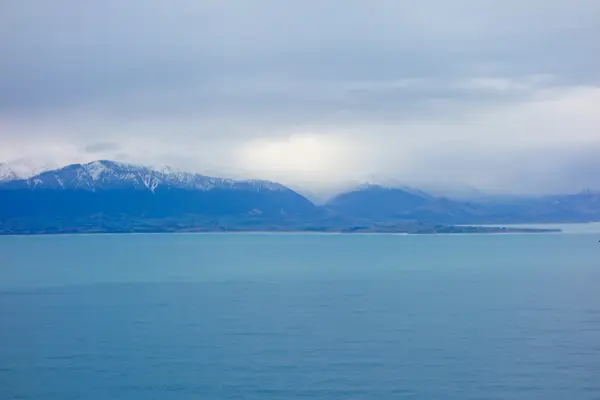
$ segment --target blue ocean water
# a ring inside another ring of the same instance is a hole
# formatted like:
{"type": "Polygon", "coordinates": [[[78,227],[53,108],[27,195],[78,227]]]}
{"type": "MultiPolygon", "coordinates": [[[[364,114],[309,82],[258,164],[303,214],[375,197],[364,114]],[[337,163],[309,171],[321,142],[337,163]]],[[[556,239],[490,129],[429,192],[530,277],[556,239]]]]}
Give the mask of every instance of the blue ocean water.
{"type": "Polygon", "coordinates": [[[388,235],[120,235],[0,237],[0,399],[400,399],[600,399],[600,234],[506,235],[448,235],[414,236],[388,235]]]}

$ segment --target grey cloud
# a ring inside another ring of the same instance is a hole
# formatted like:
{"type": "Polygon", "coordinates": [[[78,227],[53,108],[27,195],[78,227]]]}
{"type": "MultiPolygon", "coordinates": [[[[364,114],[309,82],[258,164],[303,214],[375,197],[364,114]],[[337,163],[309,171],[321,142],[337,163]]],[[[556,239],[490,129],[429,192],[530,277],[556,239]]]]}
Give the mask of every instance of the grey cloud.
{"type": "Polygon", "coordinates": [[[331,185],[335,180],[352,181],[371,175],[409,182],[439,180],[505,190],[554,190],[594,184],[592,153],[600,139],[593,136],[600,124],[592,109],[600,82],[600,55],[596,38],[600,36],[600,3],[596,0],[428,0],[416,2],[341,0],[286,2],[276,0],[234,1],[72,0],[0,0],[0,158],[17,157],[22,152],[52,152],[62,160],[81,160],[107,154],[125,160],[179,164],[184,168],[239,174],[246,173],[296,183],[331,185]],[[304,134],[325,142],[320,167],[309,168],[301,161],[317,151],[286,139],[304,134]],[[557,166],[549,180],[536,165],[557,166]],[[259,168],[258,161],[273,158],[259,168]],[[41,144],[32,149],[31,140],[41,144]],[[522,171],[531,170],[529,179],[522,171]]]}
{"type": "Polygon", "coordinates": [[[244,126],[274,126],[300,124],[332,124],[365,120],[390,121],[428,118],[460,113],[478,108],[530,99],[540,90],[550,87],[561,87],[561,82],[549,79],[538,82],[533,77],[525,76],[517,79],[507,78],[482,79],[466,77],[441,79],[435,77],[408,79],[368,81],[298,82],[287,80],[257,80],[253,82],[234,81],[228,84],[192,86],[181,88],[171,88],[114,94],[92,104],[86,111],[100,114],[109,119],[135,122],[142,119],[169,118],[202,118],[206,124],[216,120],[214,128],[204,130],[198,134],[216,134],[218,130],[227,135],[236,134],[226,131],[232,121],[243,121],[244,126]]]}
{"type": "MultiPolygon", "coordinates": [[[[231,95],[224,97],[217,91],[222,87],[259,81],[285,80],[313,86],[315,93],[303,102],[291,91],[287,100],[280,97],[271,100],[289,107],[303,107],[319,101],[330,107],[344,106],[326,97],[328,84],[372,80],[384,82],[407,78],[424,78],[442,82],[442,86],[459,77],[482,74],[518,78],[540,72],[554,74],[566,81],[597,81],[600,58],[594,38],[600,33],[600,3],[586,0],[529,1],[525,7],[520,1],[453,1],[433,0],[409,4],[385,0],[371,4],[364,2],[314,1],[294,3],[265,0],[254,3],[239,0],[225,3],[182,0],[171,2],[120,1],[88,2],[62,0],[50,3],[39,1],[26,7],[14,1],[0,5],[0,52],[5,55],[0,66],[0,107],[14,113],[32,108],[73,107],[83,103],[114,99],[132,92],[167,93],[192,87],[197,88],[195,97],[186,99],[190,107],[217,107],[224,102],[237,112],[236,103],[246,104],[245,99],[231,95]]],[[[269,107],[271,98],[259,89],[250,94],[269,107]]]]}
{"type": "Polygon", "coordinates": [[[97,153],[101,153],[109,151],[117,151],[121,148],[118,144],[111,142],[95,142],[97,143],[92,143],[84,146],[82,150],[86,153],[93,154],[97,153]]]}

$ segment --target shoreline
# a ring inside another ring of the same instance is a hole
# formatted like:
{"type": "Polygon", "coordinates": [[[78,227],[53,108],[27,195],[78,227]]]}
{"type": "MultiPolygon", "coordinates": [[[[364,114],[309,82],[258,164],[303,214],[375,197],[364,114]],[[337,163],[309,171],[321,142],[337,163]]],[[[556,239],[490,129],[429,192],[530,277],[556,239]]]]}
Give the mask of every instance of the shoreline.
{"type": "Polygon", "coordinates": [[[462,232],[336,232],[290,231],[215,231],[193,232],[178,231],[168,232],[76,232],[54,233],[0,233],[0,237],[37,237],[70,236],[109,236],[132,235],[204,235],[208,236],[227,235],[291,235],[322,236],[434,236],[444,236],[487,235],[521,235],[568,234],[559,229],[554,230],[506,230],[492,231],[488,232],[484,231],[462,232]]]}

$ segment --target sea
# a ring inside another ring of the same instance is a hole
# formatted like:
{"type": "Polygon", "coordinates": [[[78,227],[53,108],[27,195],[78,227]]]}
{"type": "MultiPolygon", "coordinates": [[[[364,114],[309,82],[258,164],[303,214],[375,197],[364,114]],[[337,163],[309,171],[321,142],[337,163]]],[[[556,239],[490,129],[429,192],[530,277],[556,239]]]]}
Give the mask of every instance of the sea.
{"type": "Polygon", "coordinates": [[[0,399],[66,400],[71,399],[262,399],[490,399],[600,400],[600,224],[581,226],[565,226],[564,233],[533,234],[399,235],[377,234],[153,234],[14,236],[0,237],[0,399]]]}

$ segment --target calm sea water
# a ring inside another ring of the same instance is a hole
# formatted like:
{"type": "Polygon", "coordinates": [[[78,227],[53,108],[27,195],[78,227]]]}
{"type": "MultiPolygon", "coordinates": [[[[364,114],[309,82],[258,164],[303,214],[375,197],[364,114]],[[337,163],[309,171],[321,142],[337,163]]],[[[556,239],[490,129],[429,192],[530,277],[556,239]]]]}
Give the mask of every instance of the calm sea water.
{"type": "Polygon", "coordinates": [[[386,399],[600,399],[600,234],[586,234],[413,236],[373,235],[141,235],[0,237],[0,399],[386,399]]]}

